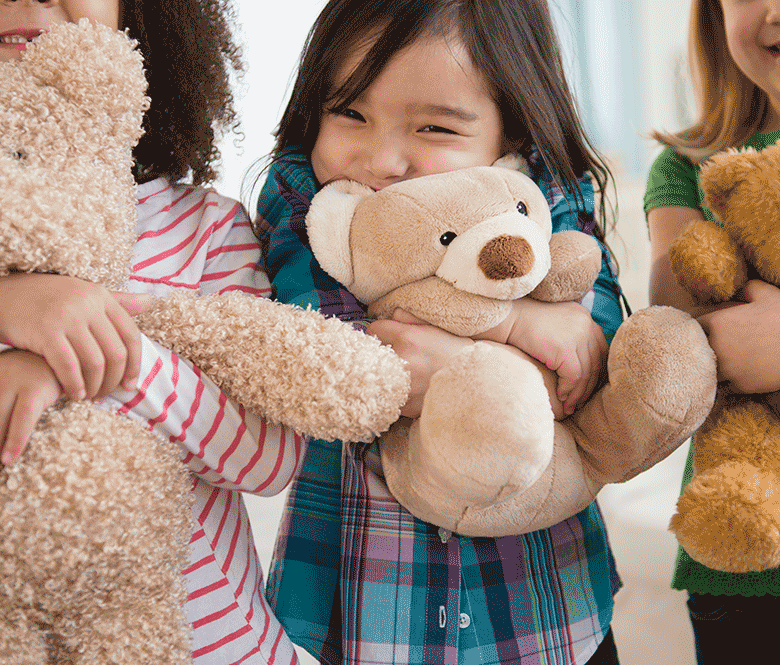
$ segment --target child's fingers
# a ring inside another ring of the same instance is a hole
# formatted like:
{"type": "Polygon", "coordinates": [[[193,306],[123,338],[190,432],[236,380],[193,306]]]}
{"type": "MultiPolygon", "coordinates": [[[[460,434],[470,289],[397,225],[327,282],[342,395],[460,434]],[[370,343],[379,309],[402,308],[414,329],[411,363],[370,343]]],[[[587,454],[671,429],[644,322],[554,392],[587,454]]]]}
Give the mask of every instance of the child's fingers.
{"type": "Polygon", "coordinates": [[[102,385],[105,372],[105,359],[103,351],[95,338],[91,329],[87,328],[74,333],[67,338],[77,356],[83,379],[87,399],[94,399],[102,385]]]}
{"type": "Polygon", "coordinates": [[[128,310],[126,301],[118,300],[118,306],[107,308],[107,313],[121,341],[124,356],[123,360],[124,364],[123,370],[120,380],[121,386],[127,390],[135,389],[138,376],[140,372],[141,356],[141,343],[139,329],[131,316],[146,309],[153,302],[152,298],[134,299],[134,306],[128,310]]]}
{"type": "Polygon", "coordinates": [[[583,388],[582,383],[583,369],[578,356],[575,352],[565,359],[555,370],[558,376],[557,393],[558,400],[562,402],[565,415],[569,415],[574,412],[574,407],[581,396],[583,388]]]}
{"type": "Polygon", "coordinates": [[[62,387],[66,395],[77,400],[86,398],[87,393],[79,357],[68,339],[63,337],[54,340],[46,349],[43,355],[62,387]]]}
{"type": "Polygon", "coordinates": [[[50,405],[39,395],[35,396],[21,395],[16,399],[8,421],[5,443],[0,460],[5,465],[13,465],[18,461],[24,451],[35,428],[45,409],[50,405]]]}

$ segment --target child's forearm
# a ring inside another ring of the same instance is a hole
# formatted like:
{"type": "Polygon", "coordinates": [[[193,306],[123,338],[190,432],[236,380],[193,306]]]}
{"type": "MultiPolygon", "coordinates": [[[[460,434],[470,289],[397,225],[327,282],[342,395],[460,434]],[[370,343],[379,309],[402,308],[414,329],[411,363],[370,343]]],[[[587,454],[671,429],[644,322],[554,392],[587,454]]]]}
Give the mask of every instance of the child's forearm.
{"type": "Polygon", "coordinates": [[[134,391],[115,391],[103,402],[107,407],[115,409],[167,439],[175,440],[183,449],[183,459],[192,471],[210,483],[226,488],[271,495],[281,491],[291,479],[302,456],[304,441],[290,429],[248,414],[241,406],[232,401],[198,369],[161,346],[142,337],[142,363],[138,389],[134,391]]]}

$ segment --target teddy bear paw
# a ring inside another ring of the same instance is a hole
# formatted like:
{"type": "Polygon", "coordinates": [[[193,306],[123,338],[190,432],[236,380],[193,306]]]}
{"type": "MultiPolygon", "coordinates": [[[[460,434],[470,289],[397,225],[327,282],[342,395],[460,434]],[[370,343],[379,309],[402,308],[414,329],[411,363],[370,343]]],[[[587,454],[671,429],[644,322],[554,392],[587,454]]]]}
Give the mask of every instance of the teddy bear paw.
{"type": "Polygon", "coordinates": [[[591,401],[597,405],[579,416],[582,427],[586,427],[588,418],[596,419],[598,425],[593,431],[610,433],[616,443],[630,444],[630,449],[623,451],[620,464],[608,474],[608,482],[627,479],[658,462],[674,450],[700,427],[713,405],[717,386],[717,372],[715,356],[699,323],[688,314],[672,307],[656,306],[636,312],[620,326],[611,345],[608,360],[609,383],[591,401]],[[621,476],[627,466],[630,472],[621,476]]]}
{"type": "Polygon", "coordinates": [[[727,462],[694,478],[678,500],[678,511],[672,518],[670,527],[683,547],[693,559],[715,570],[738,573],[763,571],[780,565],[780,479],[747,463],[727,462]]]}
{"type": "Polygon", "coordinates": [[[449,487],[472,505],[482,505],[505,499],[525,490],[537,481],[550,462],[553,450],[554,420],[547,390],[540,372],[530,361],[500,345],[486,342],[478,342],[467,347],[433,376],[425,398],[419,422],[419,453],[428,473],[443,487],[449,487]]]}

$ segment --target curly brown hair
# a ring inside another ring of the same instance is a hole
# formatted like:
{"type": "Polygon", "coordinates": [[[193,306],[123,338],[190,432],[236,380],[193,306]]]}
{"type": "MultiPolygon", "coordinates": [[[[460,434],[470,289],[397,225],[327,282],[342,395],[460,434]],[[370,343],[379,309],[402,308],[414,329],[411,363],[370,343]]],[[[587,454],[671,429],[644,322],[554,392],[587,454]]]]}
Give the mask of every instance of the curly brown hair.
{"type": "Polygon", "coordinates": [[[217,176],[215,165],[221,156],[216,144],[221,132],[238,130],[239,121],[234,106],[230,75],[242,76],[244,69],[241,52],[232,35],[233,10],[230,0],[121,0],[121,24],[138,43],[144,59],[151,103],[144,120],[145,133],[134,152],[136,181],[142,182],[166,175],[172,182],[190,178],[194,185],[212,182],[217,176]]]}

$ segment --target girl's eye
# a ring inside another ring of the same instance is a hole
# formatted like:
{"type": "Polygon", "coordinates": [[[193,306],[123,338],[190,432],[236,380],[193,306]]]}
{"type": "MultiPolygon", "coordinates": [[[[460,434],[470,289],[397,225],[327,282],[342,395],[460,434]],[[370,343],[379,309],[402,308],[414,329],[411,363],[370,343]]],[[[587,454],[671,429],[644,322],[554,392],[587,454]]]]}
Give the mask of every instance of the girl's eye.
{"type": "Polygon", "coordinates": [[[353,109],[347,108],[340,111],[339,114],[347,118],[362,122],[365,120],[362,115],[353,109]]]}
{"type": "Polygon", "coordinates": [[[365,121],[362,115],[353,109],[351,108],[343,108],[333,107],[327,109],[327,112],[334,115],[354,120],[361,122],[365,121]]]}
{"type": "Polygon", "coordinates": [[[440,126],[434,125],[428,125],[419,130],[420,131],[426,133],[442,133],[455,135],[457,132],[440,126]]]}
{"type": "Polygon", "coordinates": [[[517,204],[517,209],[520,214],[525,215],[527,216],[528,212],[527,207],[525,203],[521,201],[520,200],[517,204]]]}

